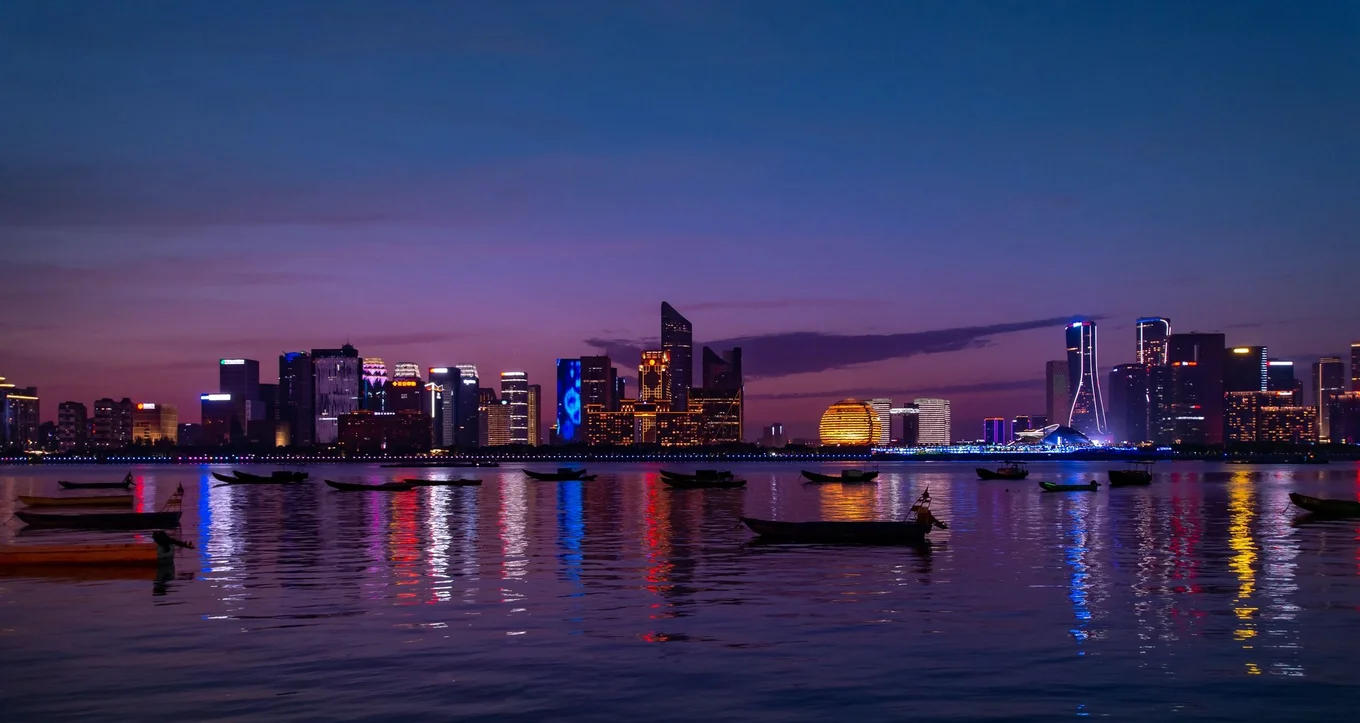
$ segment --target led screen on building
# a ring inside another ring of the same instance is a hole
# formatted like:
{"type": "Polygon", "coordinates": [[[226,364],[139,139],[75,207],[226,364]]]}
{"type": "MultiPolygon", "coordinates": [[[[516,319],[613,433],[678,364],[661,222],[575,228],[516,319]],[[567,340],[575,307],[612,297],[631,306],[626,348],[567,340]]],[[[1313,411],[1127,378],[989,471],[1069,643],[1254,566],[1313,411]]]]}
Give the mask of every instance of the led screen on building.
{"type": "Polygon", "coordinates": [[[582,426],[581,367],[580,359],[557,359],[557,423],[559,440],[565,444],[585,442],[585,431],[582,426]]]}

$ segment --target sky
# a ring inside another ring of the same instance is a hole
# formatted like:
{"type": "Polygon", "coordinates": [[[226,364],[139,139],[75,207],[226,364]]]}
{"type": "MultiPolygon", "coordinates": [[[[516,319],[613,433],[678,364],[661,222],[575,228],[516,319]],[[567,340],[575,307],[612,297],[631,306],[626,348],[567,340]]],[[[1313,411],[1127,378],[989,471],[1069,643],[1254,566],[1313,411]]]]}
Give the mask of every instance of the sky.
{"type": "Polygon", "coordinates": [[[696,346],[740,342],[746,354],[748,438],[779,421],[795,436],[813,436],[820,411],[840,397],[950,397],[956,438],[978,438],[982,418],[1043,412],[1043,362],[1063,357],[1063,324],[1076,317],[1099,320],[1102,367],[1132,361],[1135,317],[1170,316],[1174,331],[1224,331],[1230,344],[1268,344],[1272,356],[1306,362],[1360,340],[1360,169],[1360,4],[1335,0],[1308,2],[796,2],[189,2],[8,0],[0,14],[0,376],[39,388],[44,419],[55,418],[57,402],[110,396],[179,404],[181,421],[197,421],[199,392],[216,390],[218,357],[255,357],[271,382],[280,351],[354,344],[362,355],[429,366],[474,362],[485,377],[516,368],[550,389],[554,359],[613,349],[618,367],[635,372],[635,350],[659,337],[659,303],[669,301],[694,322],[696,346]]]}

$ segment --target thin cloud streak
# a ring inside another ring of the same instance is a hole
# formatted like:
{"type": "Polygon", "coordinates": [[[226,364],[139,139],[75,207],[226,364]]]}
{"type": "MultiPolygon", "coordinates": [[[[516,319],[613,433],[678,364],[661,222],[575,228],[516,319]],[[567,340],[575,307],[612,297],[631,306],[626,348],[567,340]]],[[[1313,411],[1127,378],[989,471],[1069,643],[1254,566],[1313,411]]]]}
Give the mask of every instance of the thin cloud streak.
{"type": "Polygon", "coordinates": [[[938,395],[962,395],[999,392],[1028,391],[1042,387],[1044,383],[1042,379],[1021,379],[1014,380],[930,387],[905,393],[900,389],[876,388],[869,387],[841,389],[817,392],[802,392],[751,394],[746,395],[748,400],[785,400],[835,398],[865,398],[884,397],[906,399],[938,395]]]}

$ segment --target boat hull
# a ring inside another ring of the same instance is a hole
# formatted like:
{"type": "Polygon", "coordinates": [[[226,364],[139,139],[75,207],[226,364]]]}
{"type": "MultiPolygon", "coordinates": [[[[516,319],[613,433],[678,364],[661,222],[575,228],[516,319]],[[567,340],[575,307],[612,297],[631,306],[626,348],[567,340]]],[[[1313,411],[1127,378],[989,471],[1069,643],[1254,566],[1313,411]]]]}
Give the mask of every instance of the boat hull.
{"type": "Polygon", "coordinates": [[[869,544],[884,545],[919,544],[924,542],[932,526],[928,523],[885,521],[867,522],[816,521],[812,522],[781,522],[742,517],[742,523],[763,539],[775,541],[823,544],[869,544]]]}
{"type": "Polygon", "coordinates": [[[482,486],[482,480],[478,479],[438,480],[428,480],[410,478],[401,480],[401,484],[413,486],[451,486],[455,487],[474,486],[482,486]]]}
{"type": "Polygon", "coordinates": [[[537,481],[573,481],[589,479],[593,479],[595,476],[587,476],[586,470],[577,470],[566,472],[560,471],[552,473],[545,473],[528,470],[524,470],[525,475],[537,481]]]}
{"type": "Polygon", "coordinates": [[[1098,491],[1099,487],[1098,483],[1093,483],[1085,485],[1062,485],[1046,482],[1041,482],[1039,486],[1045,492],[1093,492],[1098,491]]]}
{"type": "Polygon", "coordinates": [[[62,497],[54,497],[19,495],[18,500],[29,507],[131,507],[135,498],[131,495],[93,495],[62,497]]]}
{"type": "Polygon", "coordinates": [[[1152,478],[1151,473],[1143,470],[1109,470],[1107,474],[1109,482],[1112,487],[1136,486],[1143,486],[1150,485],[1152,478]]]}
{"type": "Polygon", "coordinates": [[[304,472],[289,472],[277,473],[269,476],[255,475],[237,470],[233,471],[234,477],[227,479],[214,473],[215,477],[230,484],[291,484],[305,481],[309,475],[304,472]]]}
{"type": "Polygon", "coordinates": [[[58,481],[58,485],[66,489],[130,489],[132,483],[130,481],[110,482],[91,482],[87,483],[68,481],[58,481]]]}
{"type": "Polygon", "coordinates": [[[874,481],[878,477],[878,472],[872,472],[851,474],[829,475],[804,470],[800,473],[810,482],[822,484],[827,483],[865,483],[874,481]]]}
{"type": "Polygon", "coordinates": [[[182,513],[178,511],[137,513],[103,513],[69,514],[40,513],[21,510],[14,513],[16,517],[31,527],[41,528],[89,529],[135,530],[158,529],[173,529],[179,527],[182,513]]]}
{"type": "Polygon", "coordinates": [[[662,482],[675,489],[722,489],[741,488],[746,485],[746,481],[734,479],[691,479],[669,478],[663,477],[662,482]]]}
{"type": "Polygon", "coordinates": [[[993,470],[982,468],[976,468],[975,470],[980,480],[1022,480],[1028,477],[1028,470],[1021,470],[1013,472],[1009,471],[993,470]]]}
{"type": "Polygon", "coordinates": [[[18,545],[0,546],[0,566],[89,565],[130,564],[155,566],[158,562],[158,547],[152,543],[111,543],[105,544],[71,545],[18,545]]]}
{"type": "Polygon", "coordinates": [[[1293,504],[1319,517],[1340,518],[1353,518],[1360,517],[1360,502],[1348,500],[1338,500],[1312,497],[1296,493],[1290,493],[1289,498],[1293,504]]]}
{"type": "Polygon", "coordinates": [[[367,484],[338,482],[330,480],[325,480],[325,484],[338,491],[345,491],[396,492],[411,491],[415,489],[414,485],[402,483],[367,484]]]}

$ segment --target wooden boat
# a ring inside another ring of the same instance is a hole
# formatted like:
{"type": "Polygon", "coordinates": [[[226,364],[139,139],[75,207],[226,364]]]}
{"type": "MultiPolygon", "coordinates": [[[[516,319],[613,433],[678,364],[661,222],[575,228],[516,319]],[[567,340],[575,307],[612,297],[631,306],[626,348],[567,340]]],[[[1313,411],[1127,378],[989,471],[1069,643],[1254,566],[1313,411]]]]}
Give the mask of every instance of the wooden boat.
{"type": "Polygon", "coordinates": [[[285,484],[305,481],[309,477],[309,473],[298,471],[279,470],[273,471],[269,476],[255,475],[234,469],[235,483],[254,484],[285,484]]]}
{"type": "Polygon", "coordinates": [[[66,489],[130,489],[132,482],[131,478],[127,478],[119,482],[79,482],[59,480],[58,485],[66,489]]]}
{"type": "Polygon", "coordinates": [[[414,485],[403,482],[392,482],[376,484],[352,483],[325,480],[325,484],[339,491],[410,491],[416,488],[414,485]]]}
{"type": "Polygon", "coordinates": [[[482,485],[482,480],[478,479],[431,480],[411,478],[400,480],[400,483],[412,486],[478,486],[482,485]]]}
{"type": "Polygon", "coordinates": [[[1029,471],[1022,463],[1010,463],[994,470],[983,468],[976,468],[975,471],[980,480],[1022,480],[1028,477],[1029,471]]]}
{"type": "Polygon", "coordinates": [[[454,461],[452,462],[420,462],[385,464],[379,466],[383,468],[495,468],[500,466],[500,462],[490,461],[454,461]]]}
{"type": "Polygon", "coordinates": [[[34,528],[98,529],[121,530],[170,529],[179,527],[182,512],[178,510],[154,512],[84,513],[73,514],[41,513],[19,510],[14,513],[15,517],[34,528]]]}
{"type": "Polygon", "coordinates": [[[129,495],[83,495],[56,497],[41,496],[19,495],[18,500],[30,507],[130,507],[134,501],[134,496],[129,495]]]}
{"type": "Polygon", "coordinates": [[[1318,498],[1290,492],[1289,497],[1293,504],[1319,517],[1336,518],[1343,518],[1360,517],[1360,501],[1335,499],[1318,498]]]}
{"type": "Polygon", "coordinates": [[[734,476],[732,472],[724,470],[716,470],[700,469],[691,474],[687,473],[674,472],[666,470],[660,470],[660,474],[663,479],[677,479],[683,481],[691,481],[717,479],[732,479],[734,476]]]}
{"type": "Polygon", "coordinates": [[[828,544],[919,544],[924,542],[928,533],[934,528],[947,529],[947,525],[935,517],[929,508],[930,497],[927,489],[910,508],[916,519],[905,521],[832,521],[784,522],[742,517],[742,523],[762,538],[773,541],[828,544]]]}
{"type": "Polygon", "coordinates": [[[151,543],[102,543],[94,544],[38,545],[14,545],[0,546],[0,566],[124,564],[156,564],[158,560],[158,545],[151,543]]]}
{"type": "Polygon", "coordinates": [[[525,474],[532,479],[540,481],[570,481],[594,479],[594,476],[587,477],[587,469],[558,468],[554,473],[537,472],[530,470],[524,470],[525,474]]]}
{"type": "Polygon", "coordinates": [[[1152,475],[1149,468],[1151,462],[1139,462],[1133,464],[1129,469],[1119,470],[1108,470],[1107,475],[1111,487],[1138,486],[1145,486],[1150,484],[1152,480],[1152,475]]]}
{"type": "Polygon", "coordinates": [[[675,478],[663,477],[662,481],[667,485],[676,489],[703,489],[740,488],[746,486],[746,481],[729,477],[693,478],[675,478]]]}
{"type": "Polygon", "coordinates": [[[810,482],[815,483],[862,483],[874,481],[880,473],[876,471],[848,470],[842,470],[839,475],[827,475],[804,470],[800,473],[810,482]]]}
{"type": "Polygon", "coordinates": [[[1039,485],[1044,492],[1065,492],[1088,491],[1092,492],[1097,491],[1099,487],[1099,483],[1094,480],[1087,484],[1058,484],[1050,482],[1040,482],[1039,485]]]}

